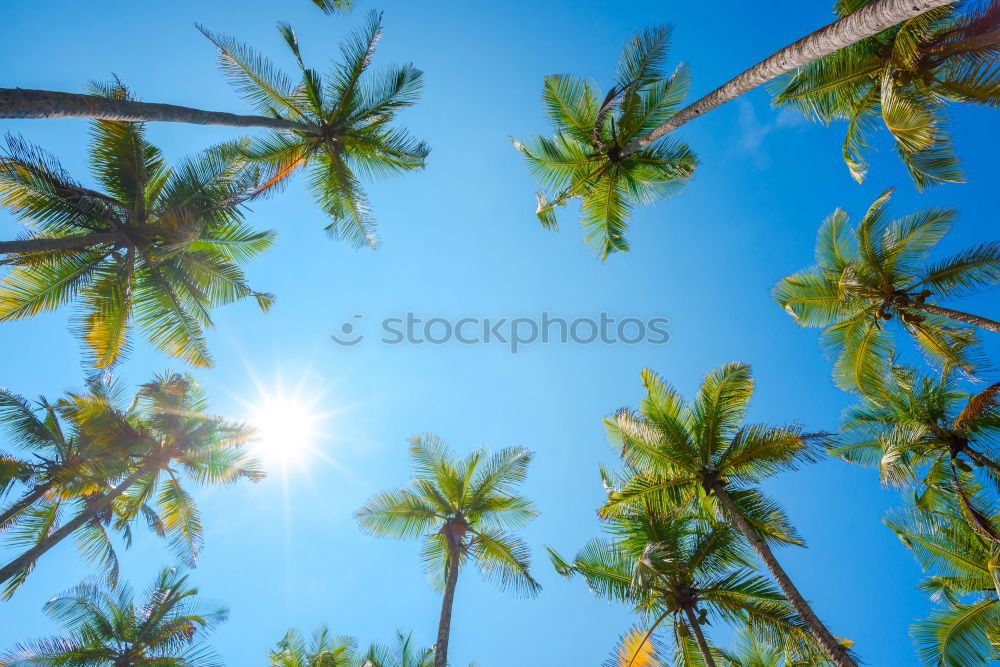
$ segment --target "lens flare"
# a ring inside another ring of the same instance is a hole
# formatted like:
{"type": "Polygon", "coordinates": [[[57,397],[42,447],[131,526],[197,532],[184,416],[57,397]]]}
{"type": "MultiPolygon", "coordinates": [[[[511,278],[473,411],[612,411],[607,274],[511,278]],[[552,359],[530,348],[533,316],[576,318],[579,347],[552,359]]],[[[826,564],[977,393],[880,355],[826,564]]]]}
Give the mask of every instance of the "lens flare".
{"type": "Polygon", "coordinates": [[[318,435],[318,427],[321,417],[312,411],[311,407],[296,397],[278,395],[263,397],[259,405],[255,406],[251,422],[258,429],[258,439],[255,449],[262,458],[274,461],[283,462],[301,463],[310,450],[314,449],[318,435]]]}

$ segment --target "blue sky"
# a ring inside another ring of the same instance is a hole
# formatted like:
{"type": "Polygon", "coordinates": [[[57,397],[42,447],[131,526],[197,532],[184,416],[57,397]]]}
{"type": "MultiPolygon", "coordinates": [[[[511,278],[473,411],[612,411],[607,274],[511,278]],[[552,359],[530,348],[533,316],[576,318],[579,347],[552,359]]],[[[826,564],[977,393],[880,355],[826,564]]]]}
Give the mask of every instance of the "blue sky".
{"type": "MultiPolygon", "coordinates": [[[[969,182],[917,194],[883,139],[866,184],[855,185],[840,157],[843,127],[825,128],[770,110],[767,92],[758,90],[687,125],[679,132],[703,161],[688,190],[674,200],[637,210],[629,235],[634,250],[600,263],[584,245],[571,208],[560,212],[563,232],[547,232],[534,220],[534,184],[507,138],[549,131],[539,99],[543,76],[561,71],[592,75],[606,88],[621,44],[634,29],[667,22],[675,26],[671,60],[692,65],[694,95],[706,92],[773,51],[830,21],[828,4],[781,0],[764,8],[735,0],[701,3],[520,0],[498,3],[362,1],[352,17],[325,17],[306,0],[143,3],[6,0],[0,54],[3,86],[73,91],[115,72],[144,100],[239,112],[248,109],[218,72],[212,47],[191,25],[195,21],[246,40],[291,69],[273,23],[286,19],[296,28],[306,59],[321,69],[336,52],[337,41],[373,6],[385,10],[385,31],[376,64],[411,61],[426,72],[425,97],[401,119],[433,148],[427,170],[368,187],[385,245],[378,252],[356,251],[326,238],[323,219],[297,180],[283,195],[256,205],[249,222],[281,232],[274,249],[247,269],[254,287],[277,293],[277,306],[265,317],[247,302],[220,309],[209,341],[217,366],[197,373],[221,415],[250,416],[266,394],[296,393],[323,415],[317,454],[296,465],[272,464],[271,477],[260,484],[199,491],[207,543],[193,577],[207,597],[228,602],[233,614],[212,640],[229,665],[257,665],[289,626],[310,629],[322,623],[367,642],[410,627],[425,646],[433,643],[440,601],[422,575],[418,543],[363,537],[351,515],[373,492],[401,485],[407,478],[406,436],[432,431],[461,452],[480,445],[520,445],[537,452],[524,492],[536,501],[542,515],[524,531],[543,590],[536,600],[515,599],[466,571],[459,583],[451,643],[453,665],[598,665],[633,619],[626,609],[595,600],[580,581],[563,581],[544,558],[544,544],[570,554],[601,530],[594,512],[603,495],[596,467],[615,461],[600,420],[641,397],[640,369],[652,367],[690,396],[704,373],[732,360],[752,363],[758,385],[750,419],[833,430],[850,397],[833,386],[814,331],[798,328],[768,297],[774,281],[811,263],[815,231],[823,217],[840,205],[857,217],[884,188],[897,187],[892,206],[900,214],[932,206],[957,207],[960,219],[941,252],[992,239],[995,224],[996,118],[983,109],[954,109],[952,130],[969,182]],[[353,347],[338,347],[328,337],[357,313],[370,334],[378,320],[411,311],[427,317],[611,316],[666,317],[672,339],[665,345],[533,345],[513,356],[503,345],[381,345],[372,337],[353,347]]],[[[829,461],[776,479],[767,486],[785,505],[809,546],[782,550],[778,557],[836,634],[851,638],[868,665],[916,664],[906,628],[932,608],[916,587],[920,569],[880,520],[896,496],[879,488],[876,473],[829,461]]],[[[0,384],[30,397],[80,387],[86,369],[64,311],[0,326],[0,384]]],[[[0,606],[0,647],[53,631],[40,606],[91,571],[69,543],[47,554],[15,599],[0,606]]],[[[74,120],[9,121],[0,124],[57,154],[70,171],[86,181],[87,123],[74,120]]],[[[240,133],[235,130],[158,123],[149,135],[173,160],[240,133]]],[[[172,557],[163,542],[143,533],[122,555],[125,576],[141,587],[172,557]]],[[[119,373],[134,385],[167,368],[183,367],[139,343],[119,373]]],[[[961,303],[970,311],[997,316],[997,297],[987,294],[961,303]]],[[[10,238],[18,231],[9,215],[0,211],[0,236],[10,238]]]]}

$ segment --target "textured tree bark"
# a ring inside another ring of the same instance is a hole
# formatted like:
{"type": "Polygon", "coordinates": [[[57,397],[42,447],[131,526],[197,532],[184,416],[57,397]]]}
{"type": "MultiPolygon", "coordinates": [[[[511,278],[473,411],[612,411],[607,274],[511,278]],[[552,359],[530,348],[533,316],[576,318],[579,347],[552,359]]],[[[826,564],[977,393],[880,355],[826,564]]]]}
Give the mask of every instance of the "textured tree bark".
{"type": "Polygon", "coordinates": [[[909,307],[942,316],[957,321],[963,322],[982,329],[998,333],[1000,333],[1000,322],[995,321],[987,318],[963,312],[930,304],[922,304],[913,302],[908,304],[909,307]]]}
{"type": "Polygon", "coordinates": [[[767,545],[745,519],[721,483],[717,482],[713,486],[713,491],[720,502],[725,513],[747,540],[765,565],[793,607],[835,665],[839,667],[858,667],[848,655],[846,651],[817,616],[780,565],[767,545]]]}
{"type": "Polygon", "coordinates": [[[443,597],[436,642],[434,652],[434,667],[447,667],[447,655],[450,632],[452,610],[459,571],[459,564],[457,547],[450,545],[449,564],[446,580],[446,586],[443,597]]]}
{"type": "Polygon", "coordinates": [[[289,120],[251,115],[242,115],[204,110],[182,106],[114,99],[93,95],[14,88],[0,88],[0,118],[87,118],[120,121],[161,122],[179,122],[195,124],[240,127],[259,127],[280,130],[293,130],[320,134],[319,128],[289,120]]]}
{"type": "Polygon", "coordinates": [[[692,608],[686,608],[685,612],[688,622],[695,636],[697,644],[707,667],[717,667],[713,658],[709,647],[692,608]]]}
{"type": "Polygon", "coordinates": [[[123,235],[114,232],[96,233],[65,237],[51,238],[34,238],[22,240],[6,241],[0,241],[0,254],[8,254],[25,253],[84,248],[97,245],[119,242],[124,240],[123,235]]]}
{"type": "Polygon", "coordinates": [[[653,142],[691,120],[781,75],[891,27],[903,21],[937,7],[949,4],[955,0],[875,0],[857,11],[787,46],[729,81],[707,95],[684,108],[649,133],[637,138],[625,147],[623,153],[627,155],[653,142]]]}
{"type": "Polygon", "coordinates": [[[23,568],[28,567],[36,560],[50,549],[94,517],[101,511],[106,508],[141,477],[149,472],[149,468],[144,466],[134,472],[86,510],[82,511],[78,515],[45,538],[43,541],[30,548],[0,569],[0,584],[8,580],[23,568]]]}
{"type": "Polygon", "coordinates": [[[26,493],[18,500],[0,514],[0,531],[4,530],[8,523],[24,510],[32,505],[41,498],[54,486],[55,482],[49,481],[42,484],[35,485],[31,490],[26,493]]]}

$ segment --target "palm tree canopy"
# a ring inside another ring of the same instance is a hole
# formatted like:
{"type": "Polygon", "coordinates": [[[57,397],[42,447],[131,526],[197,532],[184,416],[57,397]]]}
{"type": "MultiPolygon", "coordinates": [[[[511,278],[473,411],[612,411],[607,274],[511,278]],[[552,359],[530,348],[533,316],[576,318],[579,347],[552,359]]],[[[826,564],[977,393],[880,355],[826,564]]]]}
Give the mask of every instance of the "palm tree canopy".
{"type": "Polygon", "coordinates": [[[350,12],[354,4],[354,0],[311,0],[313,4],[323,10],[325,14],[346,13],[350,12]]]}
{"type": "MultiPolygon", "coordinates": [[[[234,151],[215,149],[171,169],[159,149],[147,142],[144,124],[118,121],[94,121],[88,162],[103,191],[89,190],[73,180],[52,156],[16,137],[9,136],[0,158],[0,204],[31,230],[26,238],[65,239],[101,234],[108,240],[88,246],[9,254],[0,263],[12,267],[0,281],[0,321],[29,317],[76,301],[81,314],[76,323],[95,366],[110,367],[130,348],[130,328],[135,324],[155,347],[198,367],[212,365],[203,330],[212,326],[210,308],[252,296],[266,312],[273,296],[250,289],[240,266],[266,250],[275,238],[272,232],[255,232],[243,223],[243,203],[256,188],[256,174],[227,157],[234,151]]],[[[96,93],[127,98],[128,92],[118,85],[96,88],[96,93]]]]}
{"type": "Polygon", "coordinates": [[[307,640],[300,631],[291,628],[269,654],[269,667],[346,667],[354,665],[357,655],[357,641],[353,637],[332,635],[325,625],[312,633],[311,638],[307,640]]]}
{"type": "MultiPolygon", "coordinates": [[[[204,539],[201,518],[195,500],[184,483],[185,479],[198,484],[226,485],[245,478],[255,482],[265,475],[259,463],[244,450],[257,434],[250,426],[211,414],[204,394],[193,377],[169,372],[142,386],[130,403],[123,404],[123,393],[112,388],[98,391],[99,383],[91,383],[91,391],[82,395],[71,394],[66,408],[81,438],[101,442],[113,464],[98,466],[88,464],[83,482],[47,497],[23,512],[14,526],[4,536],[5,542],[24,551],[44,542],[70,510],[74,517],[117,488],[122,477],[136,475],[134,482],[112,501],[109,507],[79,528],[75,535],[83,556],[102,565],[110,581],[115,582],[119,566],[108,529],[120,532],[127,546],[131,544],[133,524],[139,519],[159,536],[168,538],[177,555],[193,565],[204,539]]],[[[9,596],[22,584],[34,565],[30,564],[9,580],[3,595],[9,596]]]]}
{"type": "Polygon", "coordinates": [[[737,632],[735,642],[728,648],[720,651],[721,658],[720,663],[728,667],[827,667],[831,664],[822,654],[810,655],[800,655],[790,654],[784,646],[772,642],[765,638],[761,637],[750,627],[743,627],[737,632]]]}
{"type": "Polygon", "coordinates": [[[297,629],[290,629],[269,654],[269,667],[432,667],[434,649],[417,647],[410,633],[397,630],[391,643],[374,642],[365,650],[359,649],[357,639],[350,636],[332,635],[326,626],[320,626],[308,640],[297,629]]]}
{"type": "MultiPolygon", "coordinates": [[[[47,487],[45,498],[65,500],[102,491],[108,481],[120,478],[127,471],[127,463],[119,449],[107,441],[83,429],[83,423],[94,410],[99,410],[108,397],[121,391],[121,387],[110,378],[94,377],[89,380],[87,391],[82,393],[70,392],[53,404],[43,397],[34,403],[4,388],[0,388],[0,427],[17,450],[17,455],[0,452],[0,459],[9,462],[10,472],[0,479],[0,499],[13,490],[25,491],[33,487],[47,487]]],[[[0,530],[11,527],[22,515],[16,514],[0,530]]]]}
{"type": "Polygon", "coordinates": [[[411,137],[406,130],[392,125],[397,113],[417,102],[422,89],[422,72],[409,64],[389,67],[376,76],[368,73],[382,32],[381,13],[369,12],[363,28],[341,43],[341,59],[326,76],[304,65],[297,37],[289,24],[279,23],[278,30],[300,68],[297,82],[253,49],[229,37],[198,28],[219,48],[221,69],[244,98],[262,115],[291,120],[306,126],[308,130],[269,133],[252,139],[242,155],[262,166],[267,174],[260,192],[282,185],[295,171],[306,170],[308,187],[320,208],[332,219],[326,230],[335,237],[357,246],[378,246],[374,219],[360,181],[364,178],[386,178],[402,172],[423,168],[430,147],[411,137]]]}
{"type": "Polygon", "coordinates": [[[410,454],[414,475],[408,485],[398,490],[380,493],[368,501],[355,515],[363,530],[371,534],[400,538],[421,537],[423,541],[422,558],[431,581],[437,590],[443,590],[452,555],[451,543],[457,548],[459,566],[471,559],[485,577],[519,593],[534,595],[541,588],[529,573],[529,548],[512,531],[530,522],[537,514],[533,503],[514,491],[525,479],[532,453],[520,447],[506,448],[493,453],[485,448],[478,449],[461,459],[456,458],[445,444],[435,436],[424,434],[411,438],[410,454]]]}
{"type": "MultiPolygon", "coordinates": [[[[876,395],[862,397],[861,402],[846,412],[844,422],[845,441],[832,448],[831,453],[853,463],[878,467],[884,484],[907,485],[922,479],[931,485],[946,477],[948,466],[957,465],[966,473],[972,469],[958,457],[973,445],[992,459],[994,446],[1000,436],[1000,421],[996,401],[1000,385],[993,385],[972,396],[960,389],[953,372],[929,377],[903,366],[893,366],[876,395]]],[[[996,484],[999,480],[991,469],[985,467],[984,471],[996,484]]]]}
{"type": "Polygon", "coordinates": [[[122,665],[140,665],[182,667],[222,667],[219,658],[203,641],[205,636],[229,615],[225,606],[204,603],[197,599],[198,589],[187,584],[187,577],[172,569],[164,569],[142,599],[137,599],[129,585],[105,587],[84,583],[45,603],[44,611],[64,629],[64,635],[20,644],[0,658],[0,663],[9,667],[36,667],[40,665],[70,665],[82,667],[118,667],[122,665]]]}
{"type": "Polygon", "coordinates": [[[609,498],[601,511],[604,516],[612,516],[649,502],[655,507],[673,507],[681,514],[698,512],[721,519],[722,514],[714,495],[708,492],[714,482],[722,483],[748,522],[766,541],[799,544],[803,543],[781,508],[754,485],[780,471],[793,470],[803,463],[815,460],[824,434],[805,434],[797,424],[778,427],[743,423],[754,385],[749,365],[732,362],[706,375],[694,400],[687,403],[676,390],[647,368],[641,374],[646,393],[638,411],[623,408],[606,421],[610,441],[624,461],[624,474],[604,473],[609,498]]]}
{"type": "Polygon", "coordinates": [[[603,663],[603,667],[668,667],[670,663],[664,661],[663,657],[668,649],[664,648],[664,643],[658,635],[651,634],[639,626],[631,628],[621,635],[609,658],[603,663]]]}
{"type": "Polygon", "coordinates": [[[647,133],[678,111],[689,85],[689,70],[681,64],[669,77],[663,68],[667,56],[670,28],[658,27],[636,34],[622,49],[613,87],[602,97],[594,81],[571,75],[555,75],[545,78],[542,96],[545,112],[556,130],[552,137],[539,136],[522,143],[512,139],[515,146],[524,154],[533,175],[544,188],[556,190],[554,197],[539,191],[537,215],[544,226],[557,229],[554,208],[573,198],[580,198],[585,240],[602,259],[614,252],[630,249],[625,234],[632,208],[679,193],[698,165],[695,155],[682,141],[661,140],[623,157],[623,148],[636,138],[647,133]]]}
{"type": "Polygon", "coordinates": [[[841,388],[877,394],[894,349],[889,331],[883,329],[883,321],[895,320],[915,341],[919,349],[930,359],[971,371],[974,366],[967,352],[977,340],[970,329],[944,317],[920,309],[940,297],[962,296],[976,289],[1000,282],[1000,243],[988,242],[933,263],[927,257],[949,230],[955,214],[953,210],[934,208],[889,220],[887,206],[891,191],[887,191],[874,202],[856,227],[851,226],[847,213],[838,209],[824,221],[819,230],[815,249],[816,265],[779,281],[772,292],[777,302],[803,326],[824,327],[823,345],[834,359],[834,379],[841,388]]]}
{"type": "Polygon", "coordinates": [[[205,394],[195,379],[187,374],[163,373],[140,388],[132,404],[126,408],[109,405],[107,411],[97,417],[92,427],[102,429],[123,441],[145,443],[140,464],[147,466],[148,472],[116,502],[117,527],[125,528],[129,520],[141,513],[147,514],[142,508],[148,504],[157,512],[160,520],[154,523],[170,538],[180,557],[195,560],[202,544],[202,526],[195,500],[182,483],[185,478],[197,484],[228,485],[241,480],[258,481],[266,475],[259,461],[247,452],[246,448],[256,437],[256,430],[251,425],[212,414],[205,394]]]}
{"type": "MultiPolygon", "coordinates": [[[[848,121],[843,155],[853,177],[861,183],[868,167],[863,154],[880,122],[891,132],[897,151],[918,189],[943,182],[959,182],[963,179],[946,130],[945,106],[951,101],[997,107],[1000,103],[1000,69],[996,65],[1000,50],[1000,1],[990,0],[980,3],[952,4],[928,11],[869,38],[818,59],[780,80],[775,88],[774,106],[793,108],[825,124],[838,119],[848,121]]],[[[845,16],[867,4],[870,0],[839,0],[834,7],[838,16],[845,16]]]]}
{"type": "MultiPolygon", "coordinates": [[[[930,509],[916,497],[906,506],[889,514],[885,521],[912,552],[925,572],[930,573],[919,586],[941,605],[926,619],[915,624],[911,629],[922,664],[952,667],[986,664],[997,657],[995,647],[1000,637],[1000,606],[996,573],[1000,560],[1000,552],[996,543],[977,533],[963,517],[964,512],[955,497],[939,496],[939,502],[930,509]]],[[[978,505],[985,506],[984,498],[973,498],[978,505]]],[[[990,522],[996,524],[996,514],[991,512],[990,522]]]]}
{"type": "Polygon", "coordinates": [[[15,485],[27,483],[33,479],[37,473],[37,468],[30,462],[9,453],[4,452],[0,452],[0,498],[4,497],[15,485]]]}
{"type": "Polygon", "coordinates": [[[412,637],[412,633],[397,630],[391,643],[373,642],[366,651],[360,655],[359,667],[432,667],[434,663],[434,648],[423,648],[416,645],[412,637]]]}
{"type": "MultiPolygon", "coordinates": [[[[812,651],[806,630],[787,601],[771,582],[757,574],[751,563],[751,556],[738,534],[726,525],[711,526],[702,519],[677,517],[661,511],[647,509],[642,512],[628,512],[613,519],[607,526],[613,538],[589,542],[570,563],[550,549],[550,555],[557,570],[565,576],[581,575],[594,593],[600,597],[629,604],[643,616],[645,624],[655,627],[658,620],[669,616],[673,618],[670,634],[674,640],[676,664],[690,664],[684,656],[695,651],[683,614],[689,610],[700,616],[699,624],[708,624],[709,618],[738,626],[749,623],[757,635],[786,646],[789,652],[812,651]]],[[[640,656],[646,647],[632,641],[640,656]]]]}
{"type": "MultiPolygon", "coordinates": [[[[24,476],[15,487],[22,495],[0,508],[7,518],[0,527],[4,544],[24,550],[44,541],[57,527],[68,506],[84,509],[127,475],[139,450],[134,445],[111,438],[88,425],[105,411],[109,402],[123,398],[123,386],[107,375],[90,378],[85,392],[69,392],[54,405],[40,398],[37,409],[22,397],[5,390],[0,390],[0,420],[13,441],[31,459],[23,461],[24,476]]],[[[116,585],[119,572],[119,561],[107,530],[114,513],[107,511],[80,528],[76,534],[77,546],[85,558],[100,565],[109,584],[116,585]]],[[[3,588],[2,597],[7,599],[21,586],[33,567],[29,566],[13,576],[3,588]]],[[[121,529],[128,540],[132,516],[121,522],[121,529]]],[[[147,505],[140,510],[151,518],[156,515],[147,505]]]]}

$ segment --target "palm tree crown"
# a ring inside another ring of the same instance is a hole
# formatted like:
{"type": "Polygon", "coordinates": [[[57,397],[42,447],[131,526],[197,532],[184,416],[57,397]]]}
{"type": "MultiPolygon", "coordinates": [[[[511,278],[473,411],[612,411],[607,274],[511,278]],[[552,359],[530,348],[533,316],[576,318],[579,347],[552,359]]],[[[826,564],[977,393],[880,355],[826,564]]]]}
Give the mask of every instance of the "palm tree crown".
{"type": "Polygon", "coordinates": [[[847,214],[839,209],[827,218],[819,229],[816,245],[816,265],[779,281],[772,292],[777,302],[803,326],[825,327],[824,344],[835,358],[833,376],[842,389],[876,393],[887,370],[893,347],[889,332],[883,328],[883,322],[895,320],[908,333],[927,356],[970,371],[973,367],[966,351],[976,338],[965,324],[998,331],[1000,324],[988,319],[935,305],[937,298],[960,296],[980,287],[1000,283],[1000,243],[985,243],[934,263],[927,262],[928,254],[949,230],[955,211],[933,208],[889,221],[886,208],[891,192],[886,192],[873,203],[856,227],[851,228],[847,214]]]}
{"type": "Polygon", "coordinates": [[[343,13],[349,13],[353,7],[354,0],[311,0],[315,5],[328,14],[343,13]]]}
{"type": "Polygon", "coordinates": [[[168,537],[179,556],[193,563],[202,545],[202,523],[195,500],[182,482],[185,478],[199,484],[226,485],[245,478],[255,482],[264,476],[258,462],[247,454],[244,446],[255,437],[254,428],[210,414],[204,394],[192,377],[169,372],[142,386],[130,405],[120,405],[118,394],[110,392],[92,397],[90,406],[78,417],[80,431],[90,438],[98,439],[113,451],[118,463],[107,476],[93,480],[91,485],[74,494],[44,498],[25,511],[14,529],[8,533],[7,541],[25,551],[0,570],[0,583],[9,580],[5,593],[9,597],[31,571],[37,559],[64,538],[75,533],[86,556],[115,566],[116,560],[106,527],[122,532],[127,544],[131,541],[131,526],[137,519],[145,521],[157,535],[168,537]],[[65,522],[60,519],[71,508],[74,516],[65,522]]]}
{"type": "MultiPolygon", "coordinates": [[[[996,647],[1000,637],[1000,585],[996,574],[1000,556],[997,542],[976,531],[963,516],[966,512],[956,496],[941,495],[930,508],[916,496],[904,507],[890,512],[885,521],[915,557],[927,575],[919,586],[941,605],[928,618],[910,627],[922,664],[951,667],[963,667],[967,665],[986,665],[997,658],[996,647]]],[[[984,499],[976,497],[972,501],[981,506],[987,506],[984,499]]],[[[991,511],[990,523],[996,524],[997,515],[991,511]]]]}
{"type": "Polygon", "coordinates": [[[144,511],[144,505],[155,509],[160,518],[158,525],[174,544],[180,557],[195,561],[203,541],[200,515],[193,497],[181,484],[184,477],[197,484],[228,485],[243,479],[255,482],[265,477],[260,462],[247,453],[246,446],[257,437],[254,426],[212,414],[205,394],[195,379],[189,375],[165,372],[140,388],[132,404],[125,409],[109,405],[108,410],[98,416],[91,428],[105,430],[124,442],[140,443],[139,469],[143,472],[117,501],[114,507],[120,524],[144,511]]]}
{"type": "Polygon", "coordinates": [[[789,652],[782,643],[776,643],[754,631],[752,627],[748,626],[742,628],[737,632],[735,641],[731,646],[720,651],[721,663],[728,667],[828,667],[829,663],[823,656],[797,655],[789,652]]]}
{"type": "MultiPolygon", "coordinates": [[[[675,664],[712,663],[712,653],[701,628],[711,618],[740,626],[749,623],[756,634],[786,646],[791,655],[811,650],[807,632],[780,591],[754,571],[749,554],[734,531],[726,525],[711,526],[701,519],[669,517],[658,510],[623,514],[608,524],[612,540],[595,540],[586,545],[570,563],[550,549],[550,555],[558,571],[565,576],[582,575],[593,592],[602,597],[630,604],[643,615],[650,635],[668,618],[675,651],[675,664]]],[[[633,641],[633,655],[621,664],[632,667],[632,661],[653,646],[633,641]]]]}
{"type": "Polygon", "coordinates": [[[878,467],[883,483],[903,486],[922,479],[930,487],[951,476],[949,467],[971,473],[970,461],[996,483],[1000,482],[1000,467],[992,450],[1000,434],[1000,416],[997,409],[997,400],[1000,384],[995,384],[972,396],[960,390],[952,372],[930,377],[901,366],[893,366],[878,395],[862,397],[861,403],[846,411],[844,428],[845,442],[831,449],[831,453],[850,462],[878,467]]]}
{"type": "MultiPolygon", "coordinates": [[[[44,542],[58,526],[59,519],[67,507],[78,506],[84,511],[106,492],[108,487],[127,475],[132,463],[120,443],[109,437],[99,435],[87,425],[104,411],[109,402],[121,397],[121,386],[109,377],[92,377],[85,392],[69,392],[54,405],[41,398],[37,409],[22,397],[5,390],[0,390],[0,420],[22,454],[22,477],[6,491],[20,491],[16,499],[0,508],[0,532],[5,531],[4,542],[18,548],[29,548],[44,542]]],[[[110,585],[116,585],[119,572],[119,562],[108,533],[113,513],[104,510],[75,530],[79,549],[86,559],[100,563],[110,585]]],[[[1,594],[8,599],[31,572],[34,563],[29,561],[26,566],[13,573],[1,594]]],[[[118,527],[129,538],[131,519],[122,522],[118,527]]]]}
{"type": "Polygon", "coordinates": [[[682,64],[668,77],[662,68],[667,56],[670,31],[666,26],[637,33],[623,48],[613,86],[602,99],[594,82],[572,75],[552,75],[545,79],[542,97],[546,112],[556,131],[552,137],[538,137],[523,143],[514,139],[514,144],[525,156],[533,175],[547,188],[557,190],[553,198],[539,191],[537,215],[545,227],[557,228],[554,207],[564,205],[570,198],[581,198],[585,240],[602,259],[611,253],[630,249],[624,235],[633,206],[650,203],[678,192],[692,175],[698,161],[692,151],[680,141],[659,140],[625,156],[623,148],[650,131],[676,112],[688,90],[690,72],[682,64]]]}
{"type": "MultiPolygon", "coordinates": [[[[1000,70],[995,65],[1000,48],[1000,2],[989,0],[975,9],[961,9],[955,4],[935,8],[808,64],[779,82],[773,104],[797,109],[823,123],[839,120],[848,121],[843,155],[853,177],[861,183],[868,167],[862,154],[879,122],[883,123],[893,137],[897,151],[918,189],[939,183],[963,180],[947,134],[944,107],[950,102],[1000,106],[1000,70]]],[[[870,0],[839,0],[834,9],[840,17],[851,13],[866,5],[870,0]]]]}
{"type": "Polygon", "coordinates": [[[763,479],[817,458],[817,446],[827,439],[824,434],[806,434],[796,425],[778,427],[742,424],[754,387],[749,365],[733,363],[707,374],[694,400],[688,405],[678,393],[647,369],[641,374],[647,394],[638,413],[624,408],[607,421],[610,439],[617,446],[625,467],[622,475],[604,473],[609,499],[600,511],[603,517],[614,517],[653,506],[678,516],[696,516],[735,527],[759,556],[809,630],[838,667],[857,667],[842,642],[823,624],[772,553],[770,543],[802,543],[781,508],[757,487],[763,479]]]}
{"type": "Polygon", "coordinates": [[[326,627],[322,626],[314,632],[308,641],[297,629],[290,629],[269,654],[269,667],[431,667],[433,663],[434,649],[417,647],[411,634],[396,630],[392,643],[373,642],[366,650],[359,649],[355,637],[332,635],[326,627]]]}
{"type": "Polygon", "coordinates": [[[95,410],[99,411],[119,387],[103,378],[92,378],[88,383],[88,390],[83,393],[70,392],[54,404],[41,397],[35,406],[21,396],[0,387],[0,423],[13,444],[18,448],[17,455],[0,453],[0,459],[17,463],[6,476],[0,479],[0,499],[16,490],[21,495],[9,505],[0,505],[0,531],[14,527],[42,504],[80,499],[103,491],[108,481],[120,478],[128,470],[128,462],[114,444],[87,431],[83,426],[95,410]]]}
{"type": "Polygon", "coordinates": [[[376,77],[366,75],[382,32],[380,13],[370,12],[363,28],[341,44],[342,59],[326,77],[304,65],[297,37],[289,24],[279,23],[278,29],[299,67],[300,77],[297,83],[249,47],[233,39],[198,27],[219,49],[222,70],[246,100],[264,115],[294,121],[308,127],[309,131],[277,131],[251,140],[243,155],[266,168],[267,175],[261,187],[261,192],[284,183],[292,173],[304,168],[308,174],[308,186],[321,209],[332,219],[326,231],[355,245],[377,247],[376,225],[361,185],[361,177],[385,177],[423,167],[430,148],[391,123],[399,111],[416,103],[422,89],[422,72],[409,64],[389,68],[376,77]]]}
{"type": "Polygon", "coordinates": [[[373,534],[400,538],[423,537],[422,558],[432,583],[443,595],[434,659],[435,667],[446,667],[454,598],[460,569],[470,560],[475,563],[483,576],[519,593],[533,595],[541,588],[529,572],[529,549],[512,531],[526,524],[537,515],[533,503],[514,492],[524,479],[533,454],[523,448],[511,447],[492,453],[483,447],[457,460],[445,444],[435,436],[425,434],[411,438],[410,453],[414,475],[407,487],[378,494],[355,513],[362,529],[373,534]]]}
{"type": "Polygon", "coordinates": [[[412,437],[410,452],[414,475],[409,485],[399,490],[379,493],[355,514],[362,528],[372,534],[400,538],[423,537],[423,557],[433,585],[439,590],[443,589],[445,576],[452,560],[456,559],[460,567],[471,558],[483,575],[519,592],[533,594],[540,588],[528,571],[528,547],[510,532],[532,520],[538,514],[531,502],[513,491],[524,479],[533,454],[523,448],[513,447],[491,453],[485,448],[478,449],[463,459],[456,459],[445,444],[435,436],[426,434],[412,437]]]}
{"type": "Polygon", "coordinates": [[[417,646],[412,637],[412,633],[397,630],[391,643],[373,642],[364,653],[360,655],[360,663],[357,667],[432,667],[434,663],[434,649],[417,646]]]}
{"type": "Polygon", "coordinates": [[[778,427],[742,424],[754,387],[750,367],[744,364],[732,363],[706,375],[694,401],[687,404],[677,391],[648,369],[642,371],[642,380],[647,394],[638,412],[623,408],[607,421],[609,439],[620,451],[625,467],[625,475],[620,478],[605,473],[610,495],[601,513],[610,517],[646,501],[696,514],[706,502],[712,515],[721,516],[712,491],[713,485],[721,484],[764,540],[780,543],[802,544],[801,539],[777,504],[755,486],[764,478],[815,459],[820,436],[804,434],[801,427],[793,425],[778,427]]]}
{"type": "Polygon", "coordinates": [[[322,626],[308,639],[298,630],[290,628],[278,643],[273,651],[269,652],[269,667],[347,667],[355,665],[357,642],[353,637],[332,635],[326,626],[322,626]]]}
{"type": "Polygon", "coordinates": [[[84,583],[45,603],[44,611],[64,628],[65,635],[20,644],[0,658],[0,663],[8,667],[34,667],[40,665],[69,665],[81,667],[134,667],[147,666],[196,667],[222,667],[219,658],[203,641],[206,634],[228,617],[228,611],[223,605],[203,603],[196,599],[199,590],[187,584],[187,577],[172,569],[164,569],[142,599],[138,599],[128,585],[106,588],[84,583]]]}
{"type": "MultiPolygon", "coordinates": [[[[142,123],[97,120],[93,125],[89,163],[103,191],[87,189],[73,180],[53,157],[17,138],[8,137],[6,149],[0,156],[0,203],[33,231],[25,240],[0,244],[0,252],[8,253],[1,263],[12,267],[0,282],[0,321],[30,317],[75,301],[82,310],[78,325],[95,366],[109,367],[129,349],[129,330],[134,323],[157,348],[196,366],[211,366],[211,358],[204,339],[204,328],[212,326],[210,308],[252,296],[266,312],[272,301],[271,295],[251,290],[240,266],[269,248],[275,235],[253,231],[242,223],[242,204],[255,189],[256,175],[226,158],[226,151],[214,150],[171,169],[159,150],[147,141],[142,123]]],[[[101,89],[106,95],[128,97],[121,86],[101,89]]]]}

